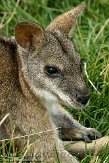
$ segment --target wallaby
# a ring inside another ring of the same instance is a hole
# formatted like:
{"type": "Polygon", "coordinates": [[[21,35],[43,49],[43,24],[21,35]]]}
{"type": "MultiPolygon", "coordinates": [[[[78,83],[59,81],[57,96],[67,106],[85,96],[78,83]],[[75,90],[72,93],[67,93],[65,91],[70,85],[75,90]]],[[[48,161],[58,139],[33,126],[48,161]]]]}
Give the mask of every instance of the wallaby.
{"type": "Polygon", "coordinates": [[[89,99],[89,92],[85,85],[81,68],[81,58],[75,50],[74,45],[68,36],[70,31],[74,26],[78,17],[86,5],[82,3],[72,10],[65,13],[59,16],[50,23],[45,29],[31,22],[21,22],[16,25],[15,30],[15,42],[8,39],[0,38],[0,83],[1,81],[0,90],[1,92],[0,97],[1,101],[0,106],[0,119],[2,120],[5,115],[9,113],[10,117],[10,121],[8,117],[1,126],[0,129],[0,139],[11,138],[13,132],[13,136],[19,136],[30,135],[27,140],[26,138],[16,139],[15,144],[19,149],[23,149],[27,143],[30,145],[28,149],[28,154],[34,154],[35,159],[47,162],[54,162],[55,152],[57,151],[60,162],[65,163],[77,163],[78,161],[75,157],[71,155],[65,150],[62,142],[59,138],[58,130],[55,128],[60,128],[63,139],[71,139],[75,138],[79,139],[83,139],[90,143],[94,137],[98,138],[102,135],[95,129],[85,127],[71,117],[71,115],[64,109],[63,104],[76,108],[80,108],[86,105],[89,99]]]}

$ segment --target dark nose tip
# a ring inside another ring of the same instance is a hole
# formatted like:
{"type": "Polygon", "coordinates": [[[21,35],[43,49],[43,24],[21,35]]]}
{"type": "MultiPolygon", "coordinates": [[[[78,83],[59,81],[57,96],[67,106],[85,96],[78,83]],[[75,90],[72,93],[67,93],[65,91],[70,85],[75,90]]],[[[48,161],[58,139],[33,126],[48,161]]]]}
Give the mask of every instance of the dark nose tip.
{"type": "Polygon", "coordinates": [[[85,95],[83,95],[79,93],[77,93],[76,96],[78,102],[80,102],[80,103],[85,105],[88,101],[90,97],[89,94],[85,95]]]}

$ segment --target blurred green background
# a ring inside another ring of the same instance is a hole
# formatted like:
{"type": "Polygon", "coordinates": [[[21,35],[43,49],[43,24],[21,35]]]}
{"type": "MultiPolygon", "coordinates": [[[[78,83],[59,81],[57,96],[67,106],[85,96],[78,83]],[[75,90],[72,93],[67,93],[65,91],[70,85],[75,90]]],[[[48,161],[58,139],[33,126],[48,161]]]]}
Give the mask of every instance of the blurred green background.
{"type": "MultiPolygon", "coordinates": [[[[90,90],[91,97],[89,105],[83,110],[75,110],[69,107],[69,110],[74,116],[77,119],[84,125],[88,127],[93,127],[97,129],[104,135],[109,135],[109,0],[85,0],[86,4],[86,9],[78,20],[77,24],[74,31],[72,33],[72,37],[75,43],[77,51],[80,53],[81,57],[86,59],[87,71],[89,77],[91,81],[94,85],[96,87],[97,91],[92,86],[87,78],[86,79],[87,84],[90,90]]],[[[58,15],[72,8],[77,5],[82,1],[78,0],[65,0],[59,1],[61,0],[0,0],[0,35],[5,35],[9,36],[14,35],[14,28],[16,23],[20,21],[31,21],[39,24],[44,27],[54,18],[58,15]]],[[[103,162],[107,156],[109,156],[109,152],[106,150],[99,154],[100,163],[104,163],[103,162]]],[[[93,156],[89,155],[81,162],[89,163],[93,156]]],[[[109,157],[108,158],[106,163],[109,163],[109,157]]]]}

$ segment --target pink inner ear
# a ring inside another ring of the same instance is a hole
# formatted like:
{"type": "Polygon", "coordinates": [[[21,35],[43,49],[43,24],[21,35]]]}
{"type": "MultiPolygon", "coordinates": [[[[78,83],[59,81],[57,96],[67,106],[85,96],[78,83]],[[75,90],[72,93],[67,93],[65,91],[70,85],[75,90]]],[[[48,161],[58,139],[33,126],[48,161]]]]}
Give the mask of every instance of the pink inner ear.
{"type": "Polygon", "coordinates": [[[33,49],[37,47],[37,46],[41,41],[44,34],[42,33],[44,33],[42,28],[37,25],[33,24],[35,23],[22,22],[20,23],[18,23],[15,29],[15,37],[17,42],[21,47],[26,48],[28,46],[33,49]]]}

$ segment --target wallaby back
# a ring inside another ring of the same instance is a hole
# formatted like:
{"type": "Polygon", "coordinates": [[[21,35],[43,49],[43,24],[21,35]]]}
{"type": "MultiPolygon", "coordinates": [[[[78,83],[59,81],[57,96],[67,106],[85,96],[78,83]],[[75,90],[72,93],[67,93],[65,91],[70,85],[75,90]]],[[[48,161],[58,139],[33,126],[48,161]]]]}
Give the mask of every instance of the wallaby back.
{"type": "MultiPolygon", "coordinates": [[[[1,89],[0,98],[2,100],[3,106],[6,105],[7,107],[7,101],[8,102],[8,106],[10,102],[8,101],[8,98],[10,97],[11,102],[12,100],[11,94],[12,92],[14,96],[14,87],[17,84],[18,87],[18,66],[16,58],[17,56],[17,48],[16,43],[15,43],[7,38],[5,37],[0,37],[0,91],[1,89]]],[[[2,104],[0,110],[3,111],[2,109],[3,109],[6,107],[2,108],[2,104]]],[[[15,89],[18,89],[17,86],[15,89]]],[[[8,110],[8,107],[7,108],[8,110]]]]}

